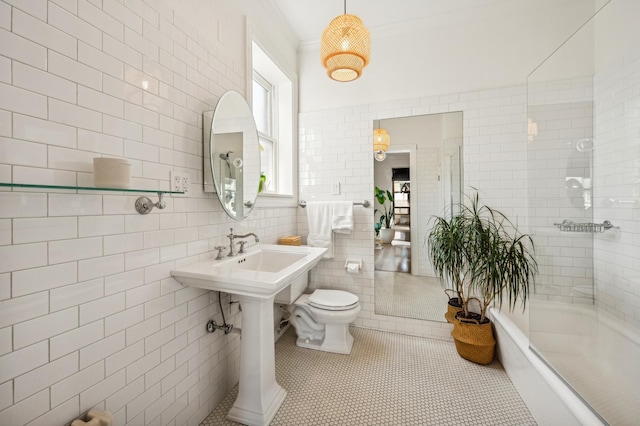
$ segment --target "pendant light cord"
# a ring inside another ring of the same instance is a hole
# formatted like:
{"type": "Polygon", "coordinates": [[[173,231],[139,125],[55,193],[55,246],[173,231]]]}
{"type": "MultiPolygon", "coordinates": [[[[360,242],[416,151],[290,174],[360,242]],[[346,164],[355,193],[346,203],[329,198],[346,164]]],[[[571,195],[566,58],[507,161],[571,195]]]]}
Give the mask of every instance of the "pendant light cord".
{"type": "Polygon", "coordinates": [[[344,0],[344,13],[346,16],[346,0],[344,0]]]}

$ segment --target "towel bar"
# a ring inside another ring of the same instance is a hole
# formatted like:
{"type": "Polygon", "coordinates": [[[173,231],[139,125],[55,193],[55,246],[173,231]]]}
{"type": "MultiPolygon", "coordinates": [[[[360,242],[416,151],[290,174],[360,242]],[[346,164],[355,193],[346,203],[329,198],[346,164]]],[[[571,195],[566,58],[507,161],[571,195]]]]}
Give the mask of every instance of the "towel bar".
{"type": "MultiPolygon", "coordinates": [[[[370,202],[367,200],[365,200],[361,202],[354,201],[353,204],[356,205],[360,205],[366,208],[370,207],[370,202]]],[[[299,205],[300,207],[305,208],[307,204],[308,203],[304,200],[300,200],[299,205]]]]}

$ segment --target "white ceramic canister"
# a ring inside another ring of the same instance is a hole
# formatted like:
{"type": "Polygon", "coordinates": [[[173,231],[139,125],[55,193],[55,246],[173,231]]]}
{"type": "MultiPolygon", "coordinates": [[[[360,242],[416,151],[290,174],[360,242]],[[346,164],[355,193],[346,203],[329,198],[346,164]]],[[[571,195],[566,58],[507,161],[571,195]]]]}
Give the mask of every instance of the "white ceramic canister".
{"type": "Polygon", "coordinates": [[[95,187],[102,188],[119,188],[126,189],[130,188],[131,165],[128,160],[120,158],[108,158],[98,157],[93,159],[94,183],[95,187]]]}

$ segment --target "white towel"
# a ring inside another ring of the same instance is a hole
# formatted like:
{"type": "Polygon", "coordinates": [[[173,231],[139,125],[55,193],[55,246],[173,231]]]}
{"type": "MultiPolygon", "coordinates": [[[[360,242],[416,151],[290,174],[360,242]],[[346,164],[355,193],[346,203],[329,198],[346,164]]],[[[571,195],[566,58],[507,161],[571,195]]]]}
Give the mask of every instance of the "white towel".
{"type": "Polygon", "coordinates": [[[328,249],[323,256],[324,259],[330,259],[334,257],[333,250],[333,234],[332,225],[333,207],[331,202],[308,202],[306,207],[309,229],[309,233],[307,239],[307,244],[313,247],[323,247],[328,249]]]}
{"type": "Polygon", "coordinates": [[[332,228],[334,232],[342,234],[350,234],[354,227],[353,206],[353,202],[349,201],[336,201],[332,203],[333,208],[332,223],[332,228]]]}

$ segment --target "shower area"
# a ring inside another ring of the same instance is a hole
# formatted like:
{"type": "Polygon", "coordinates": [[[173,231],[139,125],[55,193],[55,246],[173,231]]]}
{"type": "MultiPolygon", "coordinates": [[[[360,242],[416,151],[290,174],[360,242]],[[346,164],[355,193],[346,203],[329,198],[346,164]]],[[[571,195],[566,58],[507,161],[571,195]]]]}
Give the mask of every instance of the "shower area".
{"type": "Polygon", "coordinates": [[[640,227],[640,44],[640,30],[636,20],[640,13],[638,0],[610,0],[586,24],[530,74],[527,83],[528,144],[527,149],[529,228],[535,239],[539,271],[535,292],[529,306],[529,347],[605,424],[618,425],[636,424],[640,416],[640,227]]]}

